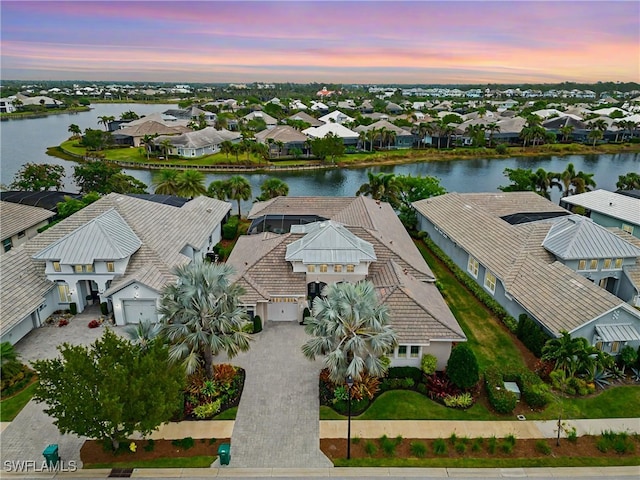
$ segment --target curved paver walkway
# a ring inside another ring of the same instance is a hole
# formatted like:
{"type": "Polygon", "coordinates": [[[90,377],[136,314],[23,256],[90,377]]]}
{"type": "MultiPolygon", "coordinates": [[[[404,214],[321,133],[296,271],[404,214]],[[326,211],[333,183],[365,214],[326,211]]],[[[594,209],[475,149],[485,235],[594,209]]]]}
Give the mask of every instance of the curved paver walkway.
{"type": "Polygon", "coordinates": [[[263,468],[314,468],[331,467],[332,463],[319,449],[319,408],[318,375],[321,368],[321,361],[311,362],[302,355],[301,347],[308,337],[301,326],[296,323],[270,323],[260,334],[256,335],[250,351],[230,361],[246,369],[245,385],[233,432],[231,446],[231,467],[242,468],[258,467],[263,468]]]}

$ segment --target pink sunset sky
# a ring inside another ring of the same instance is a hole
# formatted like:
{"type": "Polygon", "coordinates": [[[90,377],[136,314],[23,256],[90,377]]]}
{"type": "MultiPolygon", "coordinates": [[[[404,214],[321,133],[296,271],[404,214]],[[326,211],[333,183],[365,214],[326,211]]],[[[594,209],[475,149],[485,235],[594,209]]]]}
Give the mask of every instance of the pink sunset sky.
{"type": "Polygon", "coordinates": [[[1,79],[60,80],[64,79],[169,82],[254,82],[389,83],[490,83],[640,81],[640,1],[447,1],[386,1],[252,2],[122,1],[18,2],[2,0],[1,4],[1,79]]]}

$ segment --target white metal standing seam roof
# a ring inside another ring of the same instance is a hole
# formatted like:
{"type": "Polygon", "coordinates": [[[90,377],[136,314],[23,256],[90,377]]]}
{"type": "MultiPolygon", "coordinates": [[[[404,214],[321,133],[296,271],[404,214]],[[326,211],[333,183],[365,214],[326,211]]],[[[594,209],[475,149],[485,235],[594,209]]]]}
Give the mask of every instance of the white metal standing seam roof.
{"type": "Polygon", "coordinates": [[[572,215],[556,222],[550,229],[543,243],[543,247],[558,257],[565,260],[572,259],[607,258],[627,258],[640,256],[640,249],[587,218],[577,215],[572,215]]]}
{"type": "Polygon", "coordinates": [[[34,255],[33,259],[44,260],[54,260],[64,264],[91,264],[96,260],[115,260],[128,257],[140,248],[142,242],[116,210],[110,209],[52,244],[43,250],[34,255]]]}
{"type": "Polygon", "coordinates": [[[595,329],[598,335],[604,342],[623,341],[633,341],[640,340],[640,334],[632,324],[608,324],[604,325],[596,325],[595,329]]]}
{"type": "Polygon", "coordinates": [[[298,225],[292,226],[292,233],[305,233],[305,236],[293,242],[287,246],[285,260],[290,261],[300,260],[305,264],[316,264],[320,263],[335,264],[357,264],[361,262],[369,262],[377,260],[372,244],[359,238],[340,224],[332,221],[324,221],[305,225],[298,225]]]}
{"type": "Polygon", "coordinates": [[[640,225],[640,199],[635,198],[601,189],[593,191],[565,197],[561,200],[566,203],[583,207],[586,209],[626,222],[640,225]]]}

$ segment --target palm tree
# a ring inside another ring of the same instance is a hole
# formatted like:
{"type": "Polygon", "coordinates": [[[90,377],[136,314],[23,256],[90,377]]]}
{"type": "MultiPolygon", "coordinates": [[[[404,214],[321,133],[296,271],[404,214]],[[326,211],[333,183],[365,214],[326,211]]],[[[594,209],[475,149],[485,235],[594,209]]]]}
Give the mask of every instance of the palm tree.
{"type": "Polygon", "coordinates": [[[178,195],[189,198],[193,198],[197,196],[206,194],[207,190],[204,184],[205,178],[204,174],[202,172],[195,170],[185,170],[179,174],[176,181],[177,183],[177,189],[178,195]]]}
{"type": "Polygon", "coordinates": [[[115,117],[113,116],[99,116],[98,119],[99,119],[98,124],[100,124],[104,125],[106,132],[108,129],[108,127],[109,123],[115,120],[115,117]]]}
{"type": "Polygon", "coordinates": [[[284,148],[284,143],[285,142],[278,140],[274,142],[278,148],[278,158],[282,155],[284,148]]]}
{"type": "Polygon", "coordinates": [[[280,179],[275,177],[271,177],[263,182],[261,186],[261,195],[255,199],[259,201],[264,201],[280,196],[287,196],[289,192],[289,186],[285,182],[280,179]]]}
{"type": "Polygon", "coordinates": [[[640,174],[634,172],[630,172],[624,175],[620,175],[616,184],[616,188],[622,190],[629,190],[640,189],[640,174]]]}
{"type": "Polygon", "coordinates": [[[368,151],[373,152],[374,142],[378,134],[378,130],[374,128],[372,128],[367,132],[367,136],[370,143],[370,150],[368,151]]]}
{"type": "Polygon", "coordinates": [[[595,188],[596,184],[593,179],[594,173],[586,173],[579,170],[575,177],[572,181],[573,191],[574,194],[578,194],[593,190],[592,187],[595,188]]]}
{"type": "Polygon", "coordinates": [[[384,173],[374,174],[367,171],[368,183],[362,184],[356,193],[356,196],[362,195],[369,196],[373,199],[387,202],[395,207],[399,205],[400,191],[400,186],[395,175],[391,173],[384,173]]]}
{"type": "Polygon", "coordinates": [[[593,142],[592,146],[595,147],[597,143],[597,141],[602,139],[603,137],[603,133],[601,130],[597,129],[593,129],[588,133],[587,137],[592,140],[593,140],[593,142]]]}
{"type": "Polygon", "coordinates": [[[148,161],[150,154],[151,150],[154,145],[154,140],[157,136],[158,135],[153,135],[145,134],[140,140],[140,142],[145,148],[147,159],[148,161]]]}
{"type": "Polygon", "coordinates": [[[326,355],[324,363],[328,370],[330,379],[336,384],[344,384],[346,378],[349,374],[355,381],[360,381],[365,375],[380,377],[386,373],[387,365],[382,357],[392,352],[398,342],[396,334],[389,325],[389,314],[387,306],[379,303],[373,284],[367,280],[355,284],[346,282],[333,284],[325,288],[322,295],[314,299],[312,312],[305,331],[313,337],[302,346],[302,353],[313,362],[316,356],[326,355]]]}
{"type": "Polygon", "coordinates": [[[569,196],[571,194],[570,189],[573,178],[575,178],[576,174],[575,168],[573,163],[569,163],[564,171],[560,175],[560,180],[563,186],[563,197],[569,196]]]}
{"type": "Polygon", "coordinates": [[[361,145],[360,149],[365,150],[367,137],[367,133],[364,129],[363,131],[360,131],[358,136],[359,144],[361,145]]]}
{"type": "Polygon", "coordinates": [[[139,323],[130,325],[125,328],[125,331],[128,335],[132,343],[138,345],[141,350],[147,350],[159,334],[161,325],[157,323],[151,323],[147,318],[139,323]]]}
{"type": "Polygon", "coordinates": [[[165,159],[168,159],[169,157],[170,148],[173,146],[171,140],[169,139],[165,139],[160,142],[160,146],[164,149],[165,155],[165,159]]]}
{"type": "Polygon", "coordinates": [[[178,280],[167,285],[162,292],[159,311],[162,317],[161,335],[169,342],[169,358],[173,361],[182,361],[188,374],[195,372],[200,367],[204,367],[205,374],[210,380],[213,376],[213,357],[224,351],[229,358],[249,349],[249,335],[241,330],[248,319],[245,309],[240,306],[240,297],[245,291],[237,284],[232,284],[230,280],[233,270],[229,265],[195,261],[176,268],[172,272],[178,280]]]}
{"type": "Polygon", "coordinates": [[[211,182],[207,190],[207,196],[221,200],[226,200],[227,196],[227,182],[223,180],[218,180],[211,182]]]}
{"type": "Polygon", "coordinates": [[[386,135],[387,129],[384,127],[379,128],[381,129],[377,129],[378,134],[380,139],[380,144],[379,146],[381,150],[383,146],[383,142],[386,135]]]}
{"type": "Polygon", "coordinates": [[[222,153],[226,154],[226,155],[227,161],[231,152],[232,154],[233,147],[232,149],[233,144],[229,140],[225,140],[220,144],[221,150],[222,153]]]}
{"type": "Polygon", "coordinates": [[[1,343],[0,344],[0,370],[2,379],[9,379],[17,375],[23,369],[23,365],[18,359],[18,354],[15,349],[14,345],[6,341],[1,343]]]}
{"type": "Polygon", "coordinates": [[[388,130],[386,134],[387,142],[387,148],[390,149],[391,147],[392,141],[395,146],[395,141],[397,136],[396,132],[392,130],[388,130]]]}
{"type": "Polygon", "coordinates": [[[553,361],[556,369],[563,370],[569,378],[579,374],[587,374],[595,368],[600,367],[607,363],[606,357],[596,348],[590,345],[586,339],[582,337],[576,337],[572,338],[568,332],[562,331],[561,337],[548,340],[542,350],[542,360],[553,361]]]}
{"type": "Polygon", "coordinates": [[[152,184],[155,188],[154,193],[165,195],[172,195],[177,196],[179,193],[179,189],[178,185],[180,176],[180,171],[173,169],[161,169],[154,175],[152,184]]]}
{"type": "Polygon", "coordinates": [[[240,175],[235,175],[227,180],[227,192],[228,198],[237,201],[238,207],[238,218],[241,218],[241,200],[249,200],[252,195],[250,182],[246,178],[240,175]]]}
{"type": "Polygon", "coordinates": [[[552,172],[548,172],[541,168],[539,168],[533,175],[533,180],[537,193],[538,193],[548,199],[550,199],[549,189],[553,187],[557,187],[562,191],[562,184],[558,180],[559,174],[552,172]]]}
{"type": "Polygon", "coordinates": [[[559,129],[561,134],[563,135],[563,142],[567,142],[568,140],[571,136],[574,130],[574,126],[569,124],[564,126],[559,129]]]}
{"type": "Polygon", "coordinates": [[[485,128],[489,133],[489,146],[492,147],[493,145],[493,137],[495,133],[499,133],[501,131],[501,127],[496,123],[492,122],[487,124],[485,128]]]}
{"type": "Polygon", "coordinates": [[[82,132],[80,128],[77,124],[72,124],[68,126],[68,131],[72,134],[74,139],[80,138],[82,134],[82,132]]]}

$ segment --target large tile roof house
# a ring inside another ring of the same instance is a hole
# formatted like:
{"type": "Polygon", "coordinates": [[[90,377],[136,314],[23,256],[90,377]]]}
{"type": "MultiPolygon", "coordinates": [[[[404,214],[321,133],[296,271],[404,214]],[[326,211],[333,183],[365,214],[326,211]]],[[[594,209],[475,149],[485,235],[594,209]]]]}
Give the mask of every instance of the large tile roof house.
{"type": "Polygon", "coordinates": [[[56,214],[48,209],[33,206],[10,202],[0,201],[0,239],[3,245],[0,255],[25,242],[36,235],[38,229],[48,224],[51,218],[56,214]]]}
{"type": "Polygon", "coordinates": [[[533,192],[460,194],[452,193],[415,202],[420,227],[458,266],[464,270],[515,318],[525,314],[537,321],[550,336],[559,336],[562,331],[584,338],[608,352],[616,354],[624,343],[637,347],[640,343],[640,313],[629,304],[640,304],[640,286],[638,282],[640,249],[635,238],[620,230],[609,230],[582,216],[574,215],[533,192]],[[626,332],[614,341],[605,342],[600,332],[610,332],[621,326],[619,332],[626,332]]]}
{"type": "Polygon", "coordinates": [[[390,309],[392,326],[399,335],[400,343],[392,358],[393,365],[419,365],[422,354],[430,353],[437,356],[439,369],[445,366],[453,343],[467,340],[465,335],[439,293],[432,273],[390,206],[365,197],[278,197],[269,201],[256,203],[247,217],[252,221],[248,236],[241,236],[227,262],[235,268],[234,280],[245,288],[246,293],[241,299],[250,312],[268,321],[303,321],[303,311],[322,290],[323,286],[331,282],[370,280],[375,286],[379,297],[390,309]]]}
{"type": "Polygon", "coordinates": [[[38,327],[56,310],[68,309],[73,302],[80,312],[94,300],[106,303],[113,314],[116,324],[137,323],[143,319],[158,321],[156,307],[160,292],[167,283],[175,281],[172,268],[203,258],[221,238],[221,223],[227,218],[231,208],[229,203],[206,197],[198,197],[178,207],[118,194],[109,194],[0,257],[0,327],[3,341],[17,342],[32,329],[38,327]]]}
{"type": "Polygon", "coordinates": [[[238,142],[241,138],[241,134],[224,129],[219,130],[212,127],[207,127],[201,130],[187,132],[179,135],[165,136],[164,134],[154,139],[154,143],[158,148],[162,148],[162,143],[167,140],[170,145],[169,150],[169,154],[175,155],[186,158],[203,156],[219,152],[224,141],[238,142]]]}

